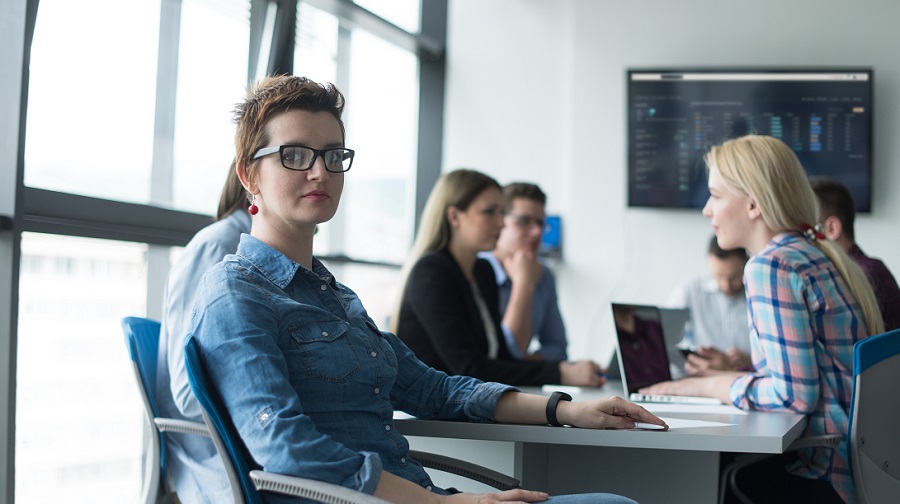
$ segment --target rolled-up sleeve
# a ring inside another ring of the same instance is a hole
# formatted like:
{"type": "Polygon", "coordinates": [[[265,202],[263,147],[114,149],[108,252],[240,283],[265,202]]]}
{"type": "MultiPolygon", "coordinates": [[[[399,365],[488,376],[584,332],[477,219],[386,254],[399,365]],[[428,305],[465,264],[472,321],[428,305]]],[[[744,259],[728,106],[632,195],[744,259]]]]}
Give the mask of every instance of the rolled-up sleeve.
{"type": "Polygon", "coordinates": [[[398,367],[397,379],[391,394],[391,401],[396,409],[423,419],[463,420],[475,422],[493,422],[497,402],[502,394],[509,391],[518,391],[517,387],[491,382],[485,382],[466,376],[451,376],[427,366],[419,360],[407,346],[393,334],[385,332],[384,336],[391,345],[397,357],[398,367]]]}

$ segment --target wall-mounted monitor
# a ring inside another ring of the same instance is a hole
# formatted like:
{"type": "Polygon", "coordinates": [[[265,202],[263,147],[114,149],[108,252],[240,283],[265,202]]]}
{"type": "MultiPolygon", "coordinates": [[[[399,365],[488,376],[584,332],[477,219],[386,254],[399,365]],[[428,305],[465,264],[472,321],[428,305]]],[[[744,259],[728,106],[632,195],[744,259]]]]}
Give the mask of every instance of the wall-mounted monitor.
{"type": "Polygon", "coordinates": [[[702,158],[710,147],[731,138],[751,133],[778,137],[793,149],[809,175],[826,175],[842,181],[851,190],[859,212],[871,212],[873,70],[869,68],[833,68],[829,69],[719,69],[629,70],[627,74],[628,112],[628,206],[633,207],[702,208],[708,197],[706,168],[702,158]]]}
{"type": "Polygon", "coordinates": [[[547,215],[545,227],[542,236],[539,253],[543,257],[547,257],[559,259],[562,254],[562,233],[561,216],[557,215],[547,215]]]}

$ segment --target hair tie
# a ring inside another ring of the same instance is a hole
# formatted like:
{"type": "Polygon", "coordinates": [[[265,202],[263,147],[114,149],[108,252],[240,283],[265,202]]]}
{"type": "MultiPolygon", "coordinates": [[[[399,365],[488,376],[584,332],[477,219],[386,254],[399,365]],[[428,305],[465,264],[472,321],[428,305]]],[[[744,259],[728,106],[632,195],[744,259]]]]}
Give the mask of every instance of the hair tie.
{"type": "Polygon", "coordinates": [[[827,239],[823,232],[823,228],[821,224],[816,224],[814,227],[807,224],[801,224],[800,227],[801,230],[809,241],[822,240],[827,239]]]}

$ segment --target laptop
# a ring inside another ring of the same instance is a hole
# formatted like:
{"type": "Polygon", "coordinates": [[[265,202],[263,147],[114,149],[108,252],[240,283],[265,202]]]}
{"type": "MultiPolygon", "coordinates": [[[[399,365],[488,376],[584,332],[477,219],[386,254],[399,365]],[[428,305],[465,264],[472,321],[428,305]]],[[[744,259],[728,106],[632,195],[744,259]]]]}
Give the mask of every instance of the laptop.
{"type": "Polygon", "coordinates": [[[668,330],[678,332],[678,336],[670,335],[668,339],[665,333],[667,326],[663,321],[660,308],[656,306],[612,303],[613,317],[617,334],[616,354],[620,376],[624,389],[632,401],[715,405],[722,404],[718,399],[705,397],[646,394],[638,393],[639,389],[661,382],[673,380],[673,370],[678,378],[683,374],[683,355],[676,344],[680,339],[681,330],[677,324],[668,324],[668,330]]]}

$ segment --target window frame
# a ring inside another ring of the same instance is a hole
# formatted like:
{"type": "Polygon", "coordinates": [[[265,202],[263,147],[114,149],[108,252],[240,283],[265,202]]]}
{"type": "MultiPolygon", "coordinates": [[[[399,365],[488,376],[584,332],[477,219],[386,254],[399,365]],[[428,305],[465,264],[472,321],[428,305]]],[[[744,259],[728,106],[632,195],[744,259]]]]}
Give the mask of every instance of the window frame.
{"type": "MultiPolygon", "coordinates": [[[[0,3],[0,13],[5,29],[0,35],[0,66],[20,78],[0,80],[0,136],[6,140],[0,143],[0,301],[0,368],[8,371],[0,374],[0,454],[0,498],[8,502],[15,502],[15,443],[18,301],[21,235],[24,231],[145,243],[151,248],[148,277],[165,276],[166,261],[152,258],[162,258],[166,246],[184,246],[197,231],[210,223],[212,217],[148,204],[127,203],[24,186],[25,119],[27,115],[30,51],[40,0],[5,0],[0,3]]],[[[414,225],[418,224],[428,194],[441,173],[444,103],[447,0],[422,0],[420,33],[410,33],[348,0],[306,0],[309,4],[338,16],[343,37],[359,27],[400,47],[413,51],[419,60],[419,116],[414,225]]],[[[248,64],[248,82],[261,74],[292,73],[298,0],[250,0],[250,60],[248,64]],[[271,39],[265,73],[257,66],[268,34],[271,39]],[[275,19],[265,24],[274,4],[275,19]]],[[[160,39],[155,127],[174,137],[176,73],[181,1],[163,0],[161,4],[160,39]]],[[[173,151],[157,134],[154,139],[151,179],[151,201],[172,201],[173,151]]],[[[148,314],[152,316],[161,306],[162,282],[149,280],[148,285],[148,314]]],[[[322,257],[331,262],[381,266],[400,266],[395,264],[360,260],[341,254],[322,257]]],[[[338,86],[348,78],[349,56],[346,50],[338,50],[338,86]]]]}

